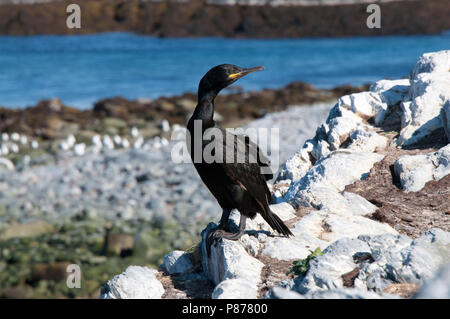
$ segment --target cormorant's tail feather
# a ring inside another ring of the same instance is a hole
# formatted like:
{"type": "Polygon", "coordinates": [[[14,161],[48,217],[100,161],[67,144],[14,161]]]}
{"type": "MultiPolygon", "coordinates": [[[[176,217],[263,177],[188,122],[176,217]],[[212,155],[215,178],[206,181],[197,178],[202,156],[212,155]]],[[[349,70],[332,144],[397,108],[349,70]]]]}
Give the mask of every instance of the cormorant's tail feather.
{"type": "Polygon", "coordinates": [[[263,214],[266,216],[263,216],[266,222],[270,225],[272,229],[276,230],[279,233],[287,237],[294,236],[287,226],[284,223],[276,214],[272,212],[269,207],[269,209],[267,209],[267,214],[263,214]]]}

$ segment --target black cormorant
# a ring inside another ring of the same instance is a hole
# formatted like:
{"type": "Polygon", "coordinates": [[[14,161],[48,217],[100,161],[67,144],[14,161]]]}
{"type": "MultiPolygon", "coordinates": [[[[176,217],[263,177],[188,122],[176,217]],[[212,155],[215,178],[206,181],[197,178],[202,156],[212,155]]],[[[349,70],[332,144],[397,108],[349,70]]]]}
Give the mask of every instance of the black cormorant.
{"type": "Polygon", "coordinates": [[[261,168],[269,168],[270,162],[261,152],[257,145],[244,135],[235,135],[217,125],[214,120],[214,100],[220,91],[242,77],[250,73],[263,70],[263,67],[243,68],[228,64],[221,64],[209,70],[200,81],[198,89],[198,103],[194,112],[187,125],[188,130],[187,141],[188,149],[195,167],[202,180],[215,197],[222,208],[223,212],[218,228],[209,234],[207,246],[208,254],[213,241],[222,238],[237,240],[244,234],[247,218],[254,218],[258,212],[270,226],[282,235],[291,236],[291,232],[279,217],[270,210],[271,194],[265,180],[270,180],[273,176],[271,172],[262,174],[261,168]],[[239,230],[235,233],[229,232],[227,228],[229,215],[234,208],[240,212],[240,221],[239,230]],[[203,156],[205,148],[214,149],[211,153],[215,156],[217,152],[222,152],[222,161],[216,161],[206,160],[203,156]],[[203,136],[208,129],[216,130],[223,138],[217,138],[217,134],[213,133],[208,137],[203,136]],[[237,160],[242,157],[245,151],[245,160],[237,160]]]}

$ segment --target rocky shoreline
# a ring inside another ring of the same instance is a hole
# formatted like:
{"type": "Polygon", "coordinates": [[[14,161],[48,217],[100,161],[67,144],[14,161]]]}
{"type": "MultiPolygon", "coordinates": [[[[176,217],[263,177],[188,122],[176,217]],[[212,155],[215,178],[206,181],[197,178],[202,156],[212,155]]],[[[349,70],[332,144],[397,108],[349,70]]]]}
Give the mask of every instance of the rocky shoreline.
{"type": "MultiPolygon", "coordinates": [[[[0,154],[17,164],[21,162],[26,154],[34,158],[45,154],[54,155],[61,151],[78,148],[78,153],[83,154],[87,146],[96,145],[112,148],[124,148],[137,146],[152,138],[170,139],[170,127],[184,125],[196,106],[196,94],[186,93],[180,96],[162,97],[155,100],[145,99],[130,100],[120,97],[102,99],[95,103],[92,109],[84,110],[64,105],[56,98],[40,101],[37,105],[23,109],[0,108],[0,147],[0,154]]],[[[346,86],[320,90],[311,85],[300,82],[295,82],[283,88],[249,92],[241,92],[240,88],[236,87],[217,98],[216,120],[228,127],[235,127],[244,125],[250,121],[260,118],[269,113],[285,110],[289,105],[304,105],[330,101],[342,95],[364,90],[367,86],[354,87],[346,86]]]]}
{"type": "MultiPolygon", "coordinates": [[[[212,246],[210,258],[206,256],[205,240],[207,233],[218,225],[211,223],[202,231],[202,241],[188,252],[174,251],[168,254],[159,269],[130,266],[121,274],[108,281],[102,289],[100,298],[279,298],[283,299],[350,298],[450,298],[450,208],[449,204],[450,154],[449,116],[450,112],[450,51],[440,51],[423,55],[413,68],[409,79],[377,81],[368,91],[342,96],[331,110],[325,123],[319,126],[314,137],[310,139],[288,160],[272,187],[275,203],[271,207],[290,227],[295,237],[285,238],[274,235],[265,221],[258,216],[247,224],[246,233],[239,241],[223,240],[212,246]],[[402,194],[414,194],[407,199],[402,194]],[[392,183],[397,190],[387,186],[392,183]]],[[[236,229],[240,213],[233,211],[229,227],[236,229]]]]}
{"type": "MultiPolygon", "coordinates": [[[[182,133],[181,126],[164,120],[155,122],[159,135],[147,137],[145,127],[131,121],[138,115],[120,118],[106,117],[109,127],[106,132],[100,124],[84,141],[82,134],[64,135],[63,131],[56,130],[54,138],[11,132],[2,134],[1,143],[12,151],[0,160],[0,195],[0,296],[8,298],[88,297],[97,298],[104,282],[130,264],[157,267],[169,250],[188,249],[195,246],[202,228],[219,213],[215,200],[204,187],[191,164],[176,164],[171,157],[173,143],[170,138],[182,133]],[[72,263],[78,263],[83,271],[82,289],[68,289],[65,284],[65,268],[72,263]],[[12,145],[20,145],[18,153],[14,153],[12,145]],[[129,124],[118,126],[114,124],[120,122],[129,124]],[[118,127],[121,131],[109,131],[118,127]],[[7,160],[13,161],[8,168],[7,160]]],[[[285,161],[290,155],[315,129],[325,118],[332,105],[328,102],[306,106],[290,107],[283,112],[270,113],[251,122],[251,118],[237,119],[239,123],[247,122],[250,127],[283,126],[280,135],[280,160],[285,161]]],[[[53,113],[73,114],[61,108],[55,100],[49,103],[53,113]]],[[[64,114],[63,119],[66,126],[78,123],[76,116],[71,123],[64,114]]],[[[260,104],[263,100],[253,93],[248,95],[260,104]]],[[[128,110],[124,103],[113,110],[128,110]]],[[[30,122],[38,111],[34,109],[29,115],[30,122]]],[[[261,108],[274,109],[273,106],[261,104],[261,108]]],[[[267,96],[284,94],[269,91],[267,96]]],[[[69,109],[79,115],[85,111],[69,109]]],[[[301,91],[292,96],[302,96],[301,91]]]]}
{"type": "Polygon", "coordinates": [[[301,6],[283,5],[279,6],[269,5],[231,5],[222,5],[202,0],[182,1],[164,1],[158,2],[134,0],[130,1],[116,0],[85,0],[79,2],[82,14],[82,29],[67,29],[66,24],[66,8],[70,1],[63,1],[27,4],[0,4],[0,34],[9,35],[66,34],[84,34],[104,32],[133,32],[161,37],[206,37],[271,38],[368,36],[402,34],[437,34],[450,29],[450,9],[446,0],[434,0],[392,1],[379,3],[382,13],[382,29],[368,29],[365,22],[369,14],[365,11],[368,3],[301,6]]]}
{"type": "MultiPolygon", "coordinates": [[[[45,113],[39,107],[28,110],[5,110],[10,114],[23,113],[22,121],[0,121],[18,130],[28,124],[28,130],[36,130],[54,116],[63,122],[51,135],[27,135],[10,131],[1,136],[3,145],[21,145],[19,152],[7,156],[22,156],[9,167],[0,162],[0,296],[8,298],[84,297],[123,298],[357,298],[450,296],[445,290],[436,288],[449,277],[447,267],[437,273],[439,267],[449,260],[450,207],[447,199],[450,187],[448,137],[450,130],[449,51],[423,55],[414,68],[409,79],[379,81],[368,88],[319,91],[304,84],[293,84],[289,90],[267,90],[260,96],[256,93],[238,93],[222,97],[222,121],[228,125],[251,127],[280,127],[280,161],[285,164],[277,180],[271,186],[275,203],[272,207],[296,235],[292,240],[274,236],[264,221],[257,219],[248,223],[247,234],[238,242],[224,241],[214,247],[212,258],[206,259],[200,233],[212,228],[220,213],[217,203],[204,186],[190,163],[176,165],[171,158],[173,142],[169,139],[181,133],[181,124],[189,110],[181,114],[171,112],[182,109],[181,97],[151,101],[108,100],[96,104],[98,114],[62,106],[55,100],[43,102],[45,113]],[[158,126],[158,134],[144,139],[146,126],[138,126],[140,117],[145,118],[144,108],[138,107],[144,101],[152,113],[160,116],[152,125],[158,126]],[[70,289],[66,287],[67,264],[79,264],[83,272],[81,289],[70,289]],[[88,112],[91,118],[100,117],[83,147],[83,138],[75,133],[85,131],[83,113],[88,112]],[[232,103],[248,103],[250,117],[242,119],[237,111],[227,112],[227,107],[233,109],[232,103]],[[335,106],[330,102],[301,106],[287,105],[292,101],[327,101],[337,93],[335,106]],[[159,114],[150,104],[161,105],[164,101],[173,104],[159,114]],[[54,152],[40,151],[44,143],[56,144],[54,152]],[[61,128],[73,128],[77,125],[74,135],[65,133],[61,128]],[[286,105],[282,106],[273,103],[283,99],[286,105]],[[36,150],[32,147],[34,140],[40,144],[36,150]],[[100,124],[106,119],[108,131],[100,124]],[[33,126],[33,115],[40,125],[33,126]]],[[[230,226],[234,227],[239,214],[235,211],[230,226]]]]}

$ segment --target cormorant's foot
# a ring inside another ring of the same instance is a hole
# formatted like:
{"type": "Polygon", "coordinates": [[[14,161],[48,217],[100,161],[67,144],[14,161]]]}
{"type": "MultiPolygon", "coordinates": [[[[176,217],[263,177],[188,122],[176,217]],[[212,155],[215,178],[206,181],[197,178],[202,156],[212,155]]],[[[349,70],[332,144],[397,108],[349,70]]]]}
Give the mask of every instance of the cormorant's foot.
{"type": "Polygon", "coordinates": [[[231,233],[226,231],[222,229],[215,229],[208,234],[206,241],[206,245],[208,257],[210,257],[211,247],[214,243],[217,243],[220,239],[224,238],[230,240],[238,240],[243,234],[243,232],[231,233]]]}

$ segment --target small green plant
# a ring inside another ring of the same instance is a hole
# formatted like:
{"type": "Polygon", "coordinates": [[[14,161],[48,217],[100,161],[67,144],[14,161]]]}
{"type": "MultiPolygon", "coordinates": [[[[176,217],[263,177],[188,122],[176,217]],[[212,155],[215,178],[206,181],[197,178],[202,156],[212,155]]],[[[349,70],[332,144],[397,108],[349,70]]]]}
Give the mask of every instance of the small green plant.
{"type": "Polygon", "coordinates": [[[287,275],[293,274],[294,275],[300,275],[304,276],[307,272],[309,268],[309,264],[311,260],[318,256],[323,255],[323,253],[319,247],[318,247],[313,251],[310,250],[311,253],[304,259],[293,261],[293,265],[290,269],[286,274],[287,275]]]}

